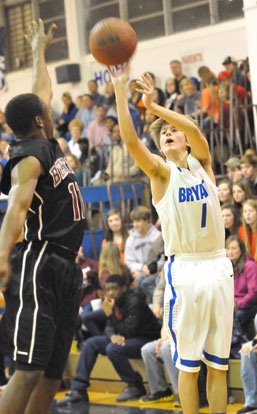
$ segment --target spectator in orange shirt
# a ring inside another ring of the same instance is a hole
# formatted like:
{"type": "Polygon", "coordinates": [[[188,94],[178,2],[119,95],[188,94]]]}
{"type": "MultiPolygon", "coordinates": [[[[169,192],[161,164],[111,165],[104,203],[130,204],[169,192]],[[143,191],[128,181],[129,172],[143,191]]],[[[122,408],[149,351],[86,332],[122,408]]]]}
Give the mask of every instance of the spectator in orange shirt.
{"type": "Polygon", "coordinates": [[[242,220],[243,224],[239,227],[239,231],[238,233],[239,237],[243,240],[246,246],[246,250],[249,255],[250,253],[256,262],[257,260],[257,241],[256,237],[257,221],[257,200],[252,199],[248,199],[243,203],[242,220]]]}
{"type": "Polygon", "coordinates": [[[217,79],[213,72],[209,72],[204,75],[202,80],[203,84],[202,95],[202,109],[204,118],[203,123],[203,129],[208,139],[210,132],[211,123],[211,119],[213,119],[214,126],[217,125],[219,116],[219,107],[218,88],[219,90],[217,79]]]}

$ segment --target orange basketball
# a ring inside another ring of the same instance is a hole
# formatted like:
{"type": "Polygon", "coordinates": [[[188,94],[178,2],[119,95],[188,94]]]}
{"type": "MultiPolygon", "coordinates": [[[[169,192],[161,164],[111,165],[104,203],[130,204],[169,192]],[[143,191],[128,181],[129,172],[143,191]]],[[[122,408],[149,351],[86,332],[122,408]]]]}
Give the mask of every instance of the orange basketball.
{"type": "Polygon", "coordinates": [[[95,25],[90,32],[89,41],[89,47],[92,54],[97,61],[105,65],[112,65],[116,66],[129,61],[135,50],[137,45],[137,37],[135,32],[129,23],[118,18],[109,18],[102,20],[95,25]]]}

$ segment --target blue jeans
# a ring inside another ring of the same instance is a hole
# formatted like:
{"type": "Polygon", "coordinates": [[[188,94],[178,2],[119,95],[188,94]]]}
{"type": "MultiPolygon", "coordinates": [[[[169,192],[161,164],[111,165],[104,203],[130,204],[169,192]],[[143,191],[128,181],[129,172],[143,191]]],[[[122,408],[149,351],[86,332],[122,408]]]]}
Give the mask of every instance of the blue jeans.
{"type": "Polygon", "coordinates": [[[257,354],[251,350],[249,354],[241,354],[241,375],[243,386],[245,397],[245,406],[257,407],[257,354]]]}
{"type": "Polygon", "coordinates": [[[156,286],[156,282],[158,277],[157,274],[153,274],[146,277],[145,273],[142,272],[136,279],[137,289],[137,293],[138,293],[143,297],[148,297],[152,303],[153,294],[156,286]]]}
{"type": "Polygon", "coordinates": [[[255,316],[257,313],[257,305],[252,305],[251,307],[243,309],[237,309],[235,312],[241,325],[243,326],[245,325],[255,318],[255,316]]]}
{"type": "Polygon", "coordinates": [[[141,358],[141,347],[150,340],[148,338],[142,337],[126,339],[124,347],[114,343],[113,343],[105,336],[98,336],[87,339],[84,344],[77,364],[75,376],[71,383],[71,388],[85,390],[90,384],[89,380],[91,372],[97,359],[98,354],[107,355],[121,379],[128,384],[142,383],[142,378],[140,374],[133,369],[129,361],[129,358],[141,358]]]}
{"type": "Polygon", "coordinates": [[[86,327],[90,336],[95,337],[93,336],[98,336],[102,335],[103,332],[106,324],[107,319],[103,309],[93,311],[89,312],[83,317],[82,322],[86,327]]]}

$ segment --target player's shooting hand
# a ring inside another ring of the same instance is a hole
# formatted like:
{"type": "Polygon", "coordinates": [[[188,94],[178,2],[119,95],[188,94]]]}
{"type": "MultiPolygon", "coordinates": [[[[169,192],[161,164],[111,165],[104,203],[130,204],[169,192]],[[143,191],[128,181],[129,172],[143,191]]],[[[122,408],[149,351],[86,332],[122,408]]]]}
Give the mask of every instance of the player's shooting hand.
{"type": "Polygon", "coordinates": [[[154,84],[150,74],[147,73],[146,75],[141,75],[142,81],[137,81],[138,88],[137,86],[136,91],[143,94],[143,102],[146,107],[150,109],[153,103],[154,84]]]}
{"type": "Polygon", "coordinates": [[[26,33],[24,34],[25,38],[31,45],[33,51],[35,51],[41,47],[45,49],[48,47],[51,42],[53,38],[54,31],[55,31],[57,27],[55,23],[52,23],[49,28],[47,33],[45,33],[44,28],[44,24],[42,19],[38,19],[38,21],[37,22],[34,18],[32,22],[29,26],[26,33]]]}
{"type": "Polygon", "coordinates": [[[114,86],[114,88],[116,88],[120,85],[127,84],[128,78],[129,78],[130,66],[129,62],[128,62],[118,66],[107,66],[107,68],[111,77],[112,82],[114,86]]]}
{"type": "Polygon", "coordinates": [[[1,258],[0,259],[0,289],[5,290],[9,280],[10,280],[10,267],[9,260],[1,258]]]}
{"type": "Polygon", "coordinates": [[[104,312],[107,315],[105,316],[110,316],[112,314],[114,303],[114,299],[109,298],[106,296],[102,304],[102,308],[104,312]]]}
{"type": "Polygon", "coordinates": [[[112,343],[115,343],[121,346],[124,346],[125,344],[125,337],[124,337],[120,335],[112,335],[110,339],[112,343]]]}

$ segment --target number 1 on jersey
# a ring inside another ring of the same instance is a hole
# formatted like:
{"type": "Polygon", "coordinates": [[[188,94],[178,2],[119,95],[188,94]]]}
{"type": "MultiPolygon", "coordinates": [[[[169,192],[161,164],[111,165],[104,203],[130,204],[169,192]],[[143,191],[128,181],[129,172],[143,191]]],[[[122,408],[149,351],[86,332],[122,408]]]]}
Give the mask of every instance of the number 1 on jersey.
{"type": "Polygon", "coordinates": [[[207,211],[207,203],[203,203],[202,206],[202,213],[201,224],[201,228],[202,228],[206,227],[206,223],[207,211]]]}

